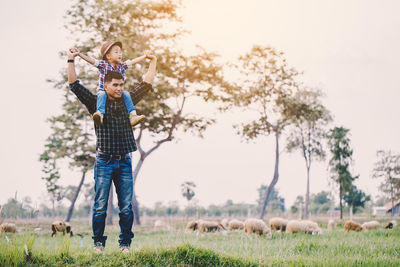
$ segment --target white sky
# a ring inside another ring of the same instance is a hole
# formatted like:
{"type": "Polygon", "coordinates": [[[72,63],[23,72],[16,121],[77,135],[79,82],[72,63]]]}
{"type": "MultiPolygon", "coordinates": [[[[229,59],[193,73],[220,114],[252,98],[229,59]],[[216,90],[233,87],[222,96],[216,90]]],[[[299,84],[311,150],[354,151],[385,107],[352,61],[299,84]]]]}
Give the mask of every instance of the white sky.
{"type": "MultiPolygon", "coordinates": [[[[269,45],[285,52],[289,64],[304,72],[304,81],[310,86],[319,86],[326,94],[325,103],[335,117],[334,125],[350,128],[352,145],[354,149],[354,173],[360,173],[360,179],[355,184],[375,197],[379,182],[370,177],[377,149],[390,149],[400,152],[399,132],[400,66],[400,19],[398,15],[400,1],[323,1],[203,0],[187,0],[183,13],[185,25],[193,34],[186,43],[195,42],[210,50],[220,53],[226,61],[250,50],[252,44],[269,45]]],[[[72,44],[68,35],[63,29],[63,17],[70,1],[52,1],[48,0],[30,1],[1,1],[0,18],[0,28],[2,59],[0,66],[3,99],[0,109],[1,114],[0,163],[2,174],[0,180],[0,203],[3,203],[17,191],[19,198],[28,195],[38,202],[45,189],[44,183],[41,179],[41,165],[38,158],[43,149],[44,142],[50,131],[46,118],[61,112],[62,97],[61,92],[51,88],[45,79],[58,77],[59,70],[66,64],[64,59],[59,59],[58,52],[66,49],[72,44]]],[[[179,142],[165,144],[146,160],[136,186],[136,192],[141,203],[149,207],[156,201],[168,202],[176,200],[185,203],[180,193],[180,184],[189,179],[197,184],[196,196],[202,205],[223,203],[228,199],[238,202],[254,203],[257,197],[256,189],[263,183],[268,185],[273,175],[274,155],[273,137],[260,138],[254,143],[242,143],[230,125],[240,122],[241,114],[228,113],[221,115],[217,114],[218,123],[207,131],[204,140],[187,135],[182,135],[179,142]]],[[[280,177],[277,187],[286,200],[287,208],[291,205],[297,195],[305,193],[305,165],[300,153],[281,155],[280,177]]],[[[325,162],[314,165],[311,171],[311,193],[329,189],[325,162]]],[[[62,183],[67,184],[79,184],[80,173],[63,170],[62,183]]],[[[87,181],[92,181],[94,175],[89,173],[87,181]]]]}

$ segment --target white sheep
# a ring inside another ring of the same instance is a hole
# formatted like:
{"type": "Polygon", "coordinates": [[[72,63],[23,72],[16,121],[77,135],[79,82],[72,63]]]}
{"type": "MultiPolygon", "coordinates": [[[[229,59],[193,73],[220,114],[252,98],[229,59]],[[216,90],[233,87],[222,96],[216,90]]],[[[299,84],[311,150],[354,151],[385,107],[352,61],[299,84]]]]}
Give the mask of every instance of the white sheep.
{"type": "Polygon", "coordinates": [[[250,235],[251,233],[255,233],[259,235],[265,235],[269,238],[273,237],[270,230],[263,220],[259,219],[251,218],[248,219],[246,219],[244,223],[244,232],[248,234],[246,235],[250,235]]]}
{"type": "Polygon", "coordinates": [[[378,229],[380,227],[380,223],[376,221],[368,221],[370,222],[366,222],[361,225],[363,231],[373,230],[374,229],[378,229]]]}
{"type": "Polygon", "coordinates": [[[332,231],[335,227],[335,221],[332,219],[330,219],[327,225],[327,227],[328,231],[332,231]]]}
{"type": "Polygon", "coordinates": [[[52,232],[51,236],[53,237],[57,235],[57,232],[63,232],[63,235],[65,235],[65,233],[69,233],[71,237],[72,235],[73,237],[73,233],[71,230],[71,226],[68,222],[58,221],[54,221],[51,226],[52,232]]]}
{"type": "Polygon", "coordinates": [[[287,227],[288,220],[278,217],[274,217],[269,220],[269,226],[272,232],[277,231],[279,231],[278,230],[282,232],[286,230],[286,225],[287,227]]]}
{"type": "Polygon", "coordinates": [[[397,221],[395,220],[391,220],[393,221],[390,221],[386,224],[385,229],[391,229],[397,226],[397,221]]]}
{"type": "Polygon", "coordinates": [[[240,230],[244,228],[244,223],[242,221],[235,219],[234,219],[230,221],[228,227],[229,230],[240,230]]]}
{"type": "Polygon", "coordinates": [[[293,220],[289,221],[286,227],[286,233],[290,234],[297,233],[315,234],[319,234],[323,232],[321,230],[318,225],[318,224],[312,221],[306,220],[302,221],[296,220],[293,220]]]}
{"type": "Polygon", "coordinates": [[[226,230],[226,229],[221,223],[213,221],[199,220],[198,219],[198,223],[197,227],[200,233],[216,231],[221,230],[226,230]]]}
{"type": "Polygon", "coordinates": [[[0,233],[15,233],[17,232],[16,227],[17,226],[13,223],[2,223],[0,226],[0,233]]]}

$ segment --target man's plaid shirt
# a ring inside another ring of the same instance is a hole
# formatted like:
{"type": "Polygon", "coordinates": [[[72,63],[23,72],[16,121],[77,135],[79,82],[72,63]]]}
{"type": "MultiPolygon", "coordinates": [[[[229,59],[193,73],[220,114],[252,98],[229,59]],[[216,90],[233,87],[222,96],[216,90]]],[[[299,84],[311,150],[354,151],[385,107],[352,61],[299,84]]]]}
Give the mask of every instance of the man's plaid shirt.
{"type": "Polygon", "coordinates": [[[104,82],[105,76],[108,71],[112,71],[119,72],[122,76],[125,81],[125,71],[127,68],[132,66],[132,63],[129,59],[125,62],[120,62],[116,64],[115,69],[108,61],[104,60],[96,60],[94,64],[94,66],[98,68],[100,73],[99,77],[99,81],[98,90],[103,90],[104,92],[104,82]]]}
{"type": "MultiPolygon", "coordinates": [[[[106,112],[103,119],[103,125],[99,126],[95,125],[95,132],[97,137],[96,148],[97,148],[106,153],[114,155],[123,155],[130,152],[136,151],[137,149],[132,129],[130,124],[128,112],[125,106],[122,96],[120,99],[113,101],[107,98],[106,105],[106,112]]],[[[97,96],[93,94],[78,81],[70,84],[71,90],[86,107],[91,115],[96,111],[96,104],[97,96]]],[[[130,94],[133,102],[135,104],[139,102],[149,90],[152,90],[152,85],[145,82],[143,82],[136,86],[130,94]]]]}

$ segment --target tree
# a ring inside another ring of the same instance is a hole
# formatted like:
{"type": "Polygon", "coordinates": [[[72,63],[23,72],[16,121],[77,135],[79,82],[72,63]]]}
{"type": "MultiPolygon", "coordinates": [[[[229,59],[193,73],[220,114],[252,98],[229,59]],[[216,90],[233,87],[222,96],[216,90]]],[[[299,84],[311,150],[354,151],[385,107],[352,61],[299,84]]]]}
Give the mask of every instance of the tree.
{"type": "Polygon", "coordinates": [[[181,184],[181,188],[182,196],[186,198],[188,202],[195,196],[195,192],[194,189],[196,186],[194,182],[187,181],[181,184]]]}
{"type": "Polygon", "coordinates": [[[330,208],[333,201],[330,197],[330,193],[326,191],[322,191],[318,193],[311,195],[310,200],[310,211],[315,214],[318,213],[327,213],[330,208]]]}
{"type": "Polygon", "coordinates": [[[358,208],[363,208],[367,202],[371,200],[371,197],[361,190],[360,190],[354,185],[352,185],[350,189],[344,194],[343,198],[344,200],[348,205],[350,209],[350,219],[352,219],[352,214],[356,212],[358,208]]]}
{"type": "Polygon", "coordinates": [[[298,90],[292,100],[292,105],[299,106],[298,108],[303,110],[302,115],[294,118],[293,130],[288,138],[287,149],[290,153],[294,150],[300,150],[304,159],[305,159],[307,175],[307,182],[305,198],[305,206],[304,217],[308,219],[309,211],[310,179],[310,171],[313,160],[325,160],[325,152],[323,148],[322,142],[326,135],[326,131],[325,128],[326,124],[332,120],[330,113],[322,104],[320,98],[323,94],[319,91],[313,90],[298,90]]]}
{"type": "MultiPolygon", "coordinates": [[[[266,208],[268,212],[273,213],[281,213],[285,211],[285,199],[279,195],[279,194],[278,190],[274,188],[275,189],[272,189],[270,194],[268,206],[266,208]]],[[[268,191],[268,186],[264,185],[262,185],[257,189],[259,196],[259,197],[257,201],[259,211],[260,210],[261,210],[263,206],[265,198],[265,196],[268,191]]]]}
{"type": "Polygon", "coordinates": [[[275,164],[273,176],[265,196],[261,210],[260,218],[263,219],[265,214],[265,209],[268,203],[271,193],[279,178],[279,138],[286,126],[290,124],[294,116],[299,116],[297,106],[291,105],[290,99],[294,92],[298,88],[296,77],[300,74],[294,69],[289,67],[286,60],[283,56],[283,52],[279,52],[275,49],[270,47],[253,46],[250,52],[239,58],[239,64],[234,67],[241,73],[237,83],[233,85],[224,86],[224,95],[219,98],[226,104],[221,109],[227,110],[235,106],[246,110],[253,111],[256,117],[253,121],[239,125],[235,125],[238,134],[242,136],[247,141],[255,139],[260,136],[267,136],[271,134],[275,135],[275,164]]]}
{"type": "Polygon", "coordinates": [[[291,212],[295,214],[296,213],[299,211],[300,211],[300,213],[299,217],[301,218],[302,216],[301,212],[303,207],[304,207],[304,197],[302,195],[298,195],[300,196],[297,196],[295,201],[291,207],[291,212]]]}
{"type": "Polygon", "coordinates": [[[349,130],[342,127],[335,127],[329,131],[328,138],[328,144],[330,151],[332,155],[329,164],[331,174],[331,178],[334,182],[338,184],[339,188],[340,217],[340,219],[343,219],[343,203],[342,203],[344,195],[347,191],[351,190],[353,181],[357,177],[353,177],[350,172],[349,168],[351,163],[353,152],[350,146],[350,140],[348,136],[349,130]]]}
{"type": "MultiPolygon", "coordinates": [[[[384,178],[380,186],[381,191],[386,194],[390,194],[391,203],[393,208],[394,206],[394,202],[395,198],[400,198],[400,154],[396,154],[391,151],[387,151],[379,150],[377,153],[378,160],[376,161],[372,176],[374,178],[384,178]]],[[[391,216],[392,218],[394,214],[394,208],[393,209],[392,207],[391,216]]]]}
{"type": "MultiPolygon", "coordinates": [[[[207,100],[213,100],[214,91],[222,81],[221,71],[222,67],[215,62],[216,55],[202,50],[194,55],[188,56],[176,48],[176,40],[186,32],[180,28],[181,21],[177,14],[181,2],[168,0],[154,1],[99,1],[80,0],[68,10],[67,17],[69,21],[66,26],[72,33],[82,33],[81,37],[87,34],[87,38],[79,40],[79,47],[82,52],[91,51],[95,47],[99,47],[104,40],[119,40],[123,43],[124,57],[133,58],[146,49],[154,50],[158,57],[158,68],[157,81],[153,86],[154,92],[146,96],[146,101],[142,101],[135,107],[146,115],[146,121],[137,129],[136,142],[140,156],[139,160],[133,172],[133,194],[132,203],[135,215],[135,224],[140,224],[139,204],[136,197],[135,186],[141,169],[145,160],[164,143],[176,140],[177,131],[191,132],[201,137],[208,126],[214,123],[213,119],[203,117],[197,114],[185,113],[186,103],[193,98],[200,96],[207,100]],[[146,138],[153,141],[153,145],[146,150],[142,142],[146,138]],[[165,29],[164,25],[179,25],[174,29],[165,29]]],[[[138,63],[137,68],[133,68],[127,75],[126,83],[131,84],[133,80],[140,81],[144,66],[138,63]]],[[[96,85],[97,77],[85,65],[83,78],[96,85]]]]}

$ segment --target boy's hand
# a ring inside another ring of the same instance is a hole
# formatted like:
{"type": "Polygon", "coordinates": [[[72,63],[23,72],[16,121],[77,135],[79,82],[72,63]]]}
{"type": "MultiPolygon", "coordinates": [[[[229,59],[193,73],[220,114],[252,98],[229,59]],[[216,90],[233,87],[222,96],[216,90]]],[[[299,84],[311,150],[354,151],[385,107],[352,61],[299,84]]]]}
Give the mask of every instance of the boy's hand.
{"type": "Polygon", "coordinates": [[[79,55],[79,49],[78,51],[71,49],[70,48],[67,52],[67,55],[68,59],[73,59],[77,56],[79,55]]]}
{"type": "Polygon", "coordinates": [[[68,50],[72,53],[76,53],[77,51],[78,55],[80,53],[79,49],[75,48],[71,48],[68,50]]]}

